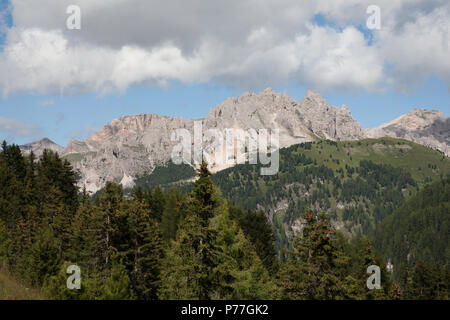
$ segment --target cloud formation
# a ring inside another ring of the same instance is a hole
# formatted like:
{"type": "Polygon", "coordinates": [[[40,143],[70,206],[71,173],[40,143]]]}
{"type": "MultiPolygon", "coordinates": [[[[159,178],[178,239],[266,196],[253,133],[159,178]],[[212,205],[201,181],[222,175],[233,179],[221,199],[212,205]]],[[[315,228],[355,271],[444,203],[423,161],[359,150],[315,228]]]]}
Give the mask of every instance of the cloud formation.
{"type": "Polygon", "coordinates": [[[0,117],[0,131],[9,135],[22,137],[29,138],[33,138],[37,136],[41,135],[42,131],[41,127],[38,125],[29,123],[21,120],[10,118],[0,117]]]}
{"type": "Polygon", "coordinates": [[[373,32],[373,40],[370,44],[359,26],[365,27],[366,9],[371,1],[324,1],[269,0],[262,3],[255,0],[223,1],[183,0],[169,1],[111,0],[107,2],[80,0],[12,0],[14,27],[8,30],[4,50],[0,52],[0,90],[3,95],[19,92],[70,94],[81,92],[106,93],[113,90],[125,90],[133,84],[164,85],[174,80],[189,84],[202,83],[213,81],[227,85],[254,88],[277,85],[293,81],[318,90],[359,90],[374,91],[389,87],[407,91],[432,73],[450,85],[449,35],[450,3],[440,0],[378,1],[381,9],[381,30],[373,32]],[[82,13],[82,30],[66,30],[66,9],[69,4],[79,5],[82,13]],[[316,14],[324,15],[334,26],[318,25],[313,21],[316,14]]]}

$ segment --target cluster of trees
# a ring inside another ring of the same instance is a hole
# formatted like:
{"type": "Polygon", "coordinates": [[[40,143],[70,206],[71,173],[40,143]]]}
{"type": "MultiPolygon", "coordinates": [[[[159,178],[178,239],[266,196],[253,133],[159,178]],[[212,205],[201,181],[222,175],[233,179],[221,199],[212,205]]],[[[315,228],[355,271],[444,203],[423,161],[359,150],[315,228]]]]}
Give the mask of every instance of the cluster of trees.
{"type": "MultiPolygon", "coordinates": [[[[67,161],[61,160],[57,154],[46,150],[38,161],[32,154],[24,158],[17,146],[3,144],[0,159],[0,263],[16,276],[38,288],[49,298],[60,299],[391,299],[405,296],[404,289],[391,281],[382,258],[376,253],[367,239],[357,238],[350,241],[332,229],[325,214],[318,215],[305,208],[303,230],[295,238],[292,249],[276,254],[271,226],[263,212],[246,210],[230,205],[212,181],[206,163],[202,164],[198,172],[198,178],[192,185],[191,192],[183,194],[177,189],[162,190],[158,187],[151,190],[135,188],[129,196],[125,196],[121,186],[110,181],[93,199],[84,192],[78,193],[75,174],[67,161]],[[368,275],[366,270],[369,265],[378,265],[382,269],[380,290],[370,290],[365,286],[368,275]],[[68,268],[73,264],[81,269],[81,290],[67,289],[68,268]]],[[[448,298],[448,292],[439,285],[439,298],[448,298]]],[[[405,288],[409,289],[411,281],[406,281],[405,288]]]]}
{"type": "Polygon", "coordinates": [[[400,286],[404,289],[404,293],[403,299],[435,300],[442,299],[448,300],[450,296],[450,271],[448,265],[442,265],[436,262],[428,263],[422,260],[421,260],[414,265],[407,261],[400,264],[400,268],[398,274],[400,286]]]}
{"type": "Polygon", "coordinates": [[[162,185],[167,185],[176,182],[195,177],[195,170],[190,166],[186,164],[181,164],[177,165],[170,161],[169,161],[166,166],[159,166],[154,169],[149,175],[143,175],[137,178],[135,182],[136,186],[138,186],[144,189],[152,189],[162,185]]]}
{"type": "Polygon", "coordinates": [[[450,271],[448,267],[450,263],[450,250],[449,246],[450,236],[450,177],[441,181],[437,181],[425,187],[409,199],[391,215],[385,218],[377,227],[372,237],[375,247],[382,252],[384,257],[392,260],[394,266],[400,266],[394,269],[394,278],[402,280],[403,287],[410,288],[411,298],[418,297],[428,299],[440,297],[448,293],[450,271]],[[414,287],[421,282],[419,289],[414,287]]]}
{"type": "MultiPolygon", "coordinates": [[[[280,150],[280,170],[276,175],[266,176],[259,176],[260,165],[241,164],[216,173],[212,178],[226,197],[234,204],[253,211],[259,207],[270,209],[276,208],[280,202],[287,202],[287,208],[283,217],[283,223],[290,226],[298,219],[307,207],[325,211],[336,221],[343,220],[346,230],[354,234],[368,235],[380,221],[390,214],[405,201],[404,188],[416,189],[417,185],[410,173],[404,169],[394,167],[388,164],[378,164],[370,160],[361,160],[354,166],[346,164],[334,170],[325,164],[321,164],[301,152],[317,152],[311,149],[312,143],[293,146],[280,150]],[[341,209],[335,208],[339,202],[341,209]]],[[[277,246],[286,245],[282,238],[277,238],[277,246]]],[[[283,230],[275,230],[276,235],[281,234],[284,239],[283,230]]],[[[329,145],[337,147],[337,142],[325,142],[329,145]]]]}

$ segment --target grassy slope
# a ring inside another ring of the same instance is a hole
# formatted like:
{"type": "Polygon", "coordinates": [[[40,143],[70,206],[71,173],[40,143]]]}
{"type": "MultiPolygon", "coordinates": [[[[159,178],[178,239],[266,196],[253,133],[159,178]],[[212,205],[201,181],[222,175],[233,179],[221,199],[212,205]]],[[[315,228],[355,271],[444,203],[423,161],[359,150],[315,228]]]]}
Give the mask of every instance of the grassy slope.
{"type": "Polygon", "coordinates": [[[339,168],[345,169],[345,164],[355,167],[359,166],[359,160],[370,160],[378,164],[389,164],[395,167],[402,168],[411,173],[414,180],[421,182],[425,182],[425,178],[429,177],[433,180],[439,179],[441,174],[445,177],[450,171],[450,159],[439,152],[406,140],[390,138],[383,138],[379,139],[366,139],[358,141],[347,141],[337,142],[337,147],[323,143],[313,144],[311,150],[302,150],[301,152],[313,159],[317,159],[318,164],[323,164],[335,170],[339,168]],[[340,161],[339,165],[332,161],[333,158],[340,161]],[[436,169],[429,168],[428,164],[436,166],[436,169]],[[332,160],[329,156],[332,155],[332,160]]]}
{"type": "Polygon", "coordinates": [[[35,289],[29,288],[22,284],[10,275],[4,270],[0,270],[0,300],[40,300],[45,298],[35,289]]]}
{"type": "MultiPolygon", "coordinates": [[[[440,152],[406,140],[390,138],[382,138],[378,139],[366,139],[358,141],[339,141],[336,146],[321,141],[312,144],[311,150],[299,148],[294,151],[287,151],[296,146],[280,150],[280,169],[279,176],[283,176],[283,153],[292,152],[296,154],[303,154],[312,159],[317,161],[317,165],[324,165],[335,171],[339,169],[346,171],[345,166],[358,167],[361,160],[370,160],[378,164],[387,164],[404,169],[409,172],[420,187],[430,182],[444,178],[450,174],[450,159],[440,152]],[[335,161],[339,159],[339,164],[335,161]]],[[[158,167],[151,175],[144,175],[136,180],[137,184],[145,189],[152,188],[157,184],[166,187],[173,185],[180,186],[188,191],[190,182],[185,177],[193,175],[193,170],[186,165],[187,169],[182,166],[177,170],[173,170],[173,165],[167,169],[158,167]],[[183,176],[178,180],[175,176],[180,174],[183,176]]],[[[269,188],[260,176],[253,182],[257,182],[260,192],[266,193],[269,188]]],[[[234,171],[238,166],[223,170],[219,175],[234,171]]],[[[245,163],[244,166],[254,166],[245,163]]]]}

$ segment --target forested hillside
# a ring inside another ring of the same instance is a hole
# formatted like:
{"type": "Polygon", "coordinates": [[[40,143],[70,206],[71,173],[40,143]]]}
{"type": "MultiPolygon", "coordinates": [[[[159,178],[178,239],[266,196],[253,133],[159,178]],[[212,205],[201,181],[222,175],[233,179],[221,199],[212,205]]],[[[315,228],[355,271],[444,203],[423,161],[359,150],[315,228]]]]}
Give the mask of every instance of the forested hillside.
{"type": "Polygon", "coordinates": [[[375,245],[387,256],[397,263],[408,260],[413,263],[423,260],[427,262],[436,262],[442,264],[450,264],[449,232],[450,228],[450,179],[446,179],[429,185],[412,197],[391,215],[382,221],[377,228],[374,237],[375,245]]]}
{"type": "MultiPolygon", "coordinates": [[[[93,198],[77,190],[75,175],[69,163],[61,159],[56,153],[46,150],[38,161],[32,154],[24,159],[18,146],[3,143],[0,159],[0,261],[2,268],[45,298],[56,299],[399,299],[403,297],[412,297],[417,290],[427,290],[433,298],[448,299],[447,283],[426,282],[413,286],[393,282],[381,254],[376,252],[367,238],[357,236],[350,239],[330,225],[330,215],[308,208],[296,213],[303,221],[301,230],[293,236],[291,248],[278,255],[274,245],[274,236],[265,212],[246,209],[230,204],[210,177],[206,162],[202,164],[197,173],[198,179],[191,183],[191,192],[183,193],[178,188],[144,190],[138,187],[126,196],[121,186],[111,182],[93,198]],[[366,270],[372,264],[381,268],[381,289],[369,290],[366,285],[367,275],[366,270]],[[67,270],[70,265],[79,266],[81,273],[81,290],[67,289],[67,270]]],[[[415,267],[410,277],[423,278],[428,268],[415,267]]],[[[413,183],[407,174],[404,183],[414,189],[413,183]]],[[[441,275],[448,277],[448,269],[440,269],[441,275]]]]}
{"type": "MultiPolygon", "coordinates": [[[[450,250],[449,246],[450,240],[450,179],[446,179],[427,186],[407,201],[391,215],[385,218],[377,227],[373,237],[374,245],[383,255],[386,259],[390,259],[394,265],[394,274],[397,279],[402,279],[404,286],[412,286],[417,279],[413,279],[411,272],[414,266],[422,268],[426,277],[419,280],[430,285],[438,280],[448,284],[450,280],[448,276],[448,267],[450,263],[450,250]]],[[[428,294],[437,290],[431,287],[428,294]]]]}
{"type": "MultiPolygon", "coordinates": [[[[319,212],[324,210],[328,215],[333,226],[350,237],[357,235],[368,235],[374,230],[376,225],[395,210],[407,199],[427,183],[445,178],[450,174],[450,160],[441,153],[405,140],[388,138],[347,141],[338,142],[323,140],[313,143],[305,143],[280,150],[280,165],[278,174],[270,176],[260,176],[260,165],[241,164],[214,174],[212,178],[223,194],[231,203],[247,209],[264,211],[273,225],[276,238],[276,246],[278,250],[289,247],[294,232],[300,228],[301,221],[300,216],[308,206],[319,212]]],[[[154,172],[150,175],[137,180],[137,185],[145,188],[152,181],[171,181],[163,186],[168,187],[174,184],[173,174],[167,169],[154,172]]],[[[186,192],[190,190],[190,183],[184,183],[181,190],[186,192]]],[[[190,169],[183,167],[185,171],[187,177],[190,169]]]]}

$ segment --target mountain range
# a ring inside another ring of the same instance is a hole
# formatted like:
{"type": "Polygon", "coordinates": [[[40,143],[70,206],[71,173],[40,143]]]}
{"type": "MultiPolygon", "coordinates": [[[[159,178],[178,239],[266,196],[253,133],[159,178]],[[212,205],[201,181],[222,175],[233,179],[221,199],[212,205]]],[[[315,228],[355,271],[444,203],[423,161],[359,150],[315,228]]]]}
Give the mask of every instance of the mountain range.
{"type": "MultiPolygon", "coordinates": [[[[450,118],[445,118],[441,112],[433,110],[416,109],[392,121],[372,129],[362,129],[357,121],[352,116],[347,106],[336,107],[328,104],[324,98],[314,91],[308,91],[303,101],[296,101],[283,93],[277,93],[269,88],[258,94],[247,92],[236,98],[228,98],[211,110],[206,118],[194,119],[173,118],[154,114],[143,114],[118,118],[113,120],[100,131],[93,134],[84,141],[70,140],[66,147],[59,146],[47,138],[21,146],[22,153],[33,151],[37,156],[41,155],[44,149],[50,149],[57,152],[71,163],[79,175],[79,187],[85,186],[88,192],[94,193],[103,187],[107,181],[119,182],[125,187],[133,187],[136,177],[151,173],[156,167],[166,165],[171,158],[172,148],[179,142],[171,141],[171,135],[175,129],[183,128],[193,132],[195,121],[201,121],[204,130],[215,128],[222,131],[227,128],[248,129],[279,129],[280,147],[282,148],[305,142],[322,140],[343,141],[385,137],[402,138],[440,151],[450,157],[450,118]]],[[[215,172],[225,169],[225,165],[212,165],[211,171],[215,172]]]]}

